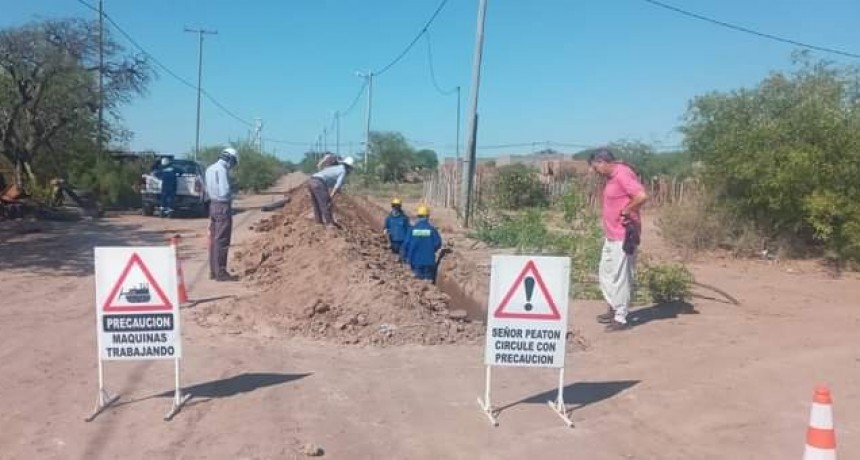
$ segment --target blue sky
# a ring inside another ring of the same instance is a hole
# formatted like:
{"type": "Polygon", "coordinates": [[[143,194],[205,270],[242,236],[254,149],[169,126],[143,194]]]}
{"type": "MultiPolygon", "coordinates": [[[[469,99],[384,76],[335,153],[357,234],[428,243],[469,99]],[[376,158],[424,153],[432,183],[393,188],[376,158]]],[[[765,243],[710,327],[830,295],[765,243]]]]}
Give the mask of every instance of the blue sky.
{"type": "MultiPolygon", "coordinates": [[[[478,144],[482,155],[528,151],[533,147],[498,149],[484,147],[502,144],[544,142],[597,145],[620,139],[636,139],[666,148],[682,141],[676,130],[690,98],[703,93],[753,85],[773,70],[788,69],[792,47],[700,22],[637,0],[489,0],[480,96],[478,144]]],[[[345,110],[362,86],[354,71],[382,68],[404,49],[436,8],[440,0],[261,0],[250,2],[219,0],[105,0],[105,11],[155,57],[185,79],[196,83],[197,36],[183,32],[184,26],[218,29],[219,35],[205,38],[203,88],[242,119],[262,118],[264,138],[305,143],[301,146],[266,142],[281,158],[298,159],[332,121],[335,110],[345,110]]],[[[431,82],[424,38],[399,64],[374,80],[373,129],[400,131],[418,147],[432,148],[443,154],[452,154],[456,130],[456,96],[439,96],[431,82]]],[[[666,0],[676,6],[766,32],[860,54],[856,31],[860,3],[855,0],[666,0]]],[[[194,143],[196,92],[162,71],[145,96],[124,107],[125,125],[136,134],[128,147],[178,153],[190,151],[194,143]]],[[[464,142],[478,0],[450,0],[430,29],[437,81],[445,89],[462,85],[463,137],[464,142]]],[[[5,27],[40,18],[69,16],[96,17],[76,0],[5,0],[0,25],[5,27]]],[[[208,145],[247,136],[249,128],[203,100],[201,144],[208,145]]],[[[358,150],[363,138],[365,99],[341,121],[341,153],[358,150]]],[[[818,54],[842,63],[853,63],[850,59],[818,54]]],[[[333,151],[336,136],[331,131],[327,143],[333,151]]]]}

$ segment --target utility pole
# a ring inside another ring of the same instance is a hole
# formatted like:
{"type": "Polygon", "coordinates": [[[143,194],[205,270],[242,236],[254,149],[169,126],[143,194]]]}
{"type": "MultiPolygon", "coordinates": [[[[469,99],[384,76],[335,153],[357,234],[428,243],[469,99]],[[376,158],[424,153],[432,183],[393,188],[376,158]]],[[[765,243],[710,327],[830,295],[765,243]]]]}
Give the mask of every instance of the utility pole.
{"type": "Polygon", "coordinates": [[[327,147],[327,137],[328,133],[327,131],[327,127],[324,127],[323,132],[323,150],[324,152],[328,152],[327,147]]]}
{"type": "Polygon", "coordinates": [[[262,144],[262,127],[263,129],[262,119],[258,117],[254,118],[255,124],[253,140],[254,144],[256,144],[258,150],[261,155],[263,151],[262,144]]]}
{"type": "Polygon", "coordinates": [[[104,37],[103,33],[104,27],[104,21],[103,0],[99,0],[99,19],[98,24],[99,56],[99,75],[98,98],[98,109],[97,156],[97,163],[101,162],[103,154],[104,129],[103,122],[104,94],[104,37]]]}
{"type": "Polygon", "coordinates": [[[479,4],[476,35],[476,41],[473,59],[472,77],[471,98],[467,147],[467,159],[464,163],[462,188],[461,192],[463,205],[462,210],[463,226],[468,228],[472,211],[472,190],[474,179],[476,156],[476,140],[478,117],[477,110],[484,35],[484,28],[487,5],[487,0],[479,0],[479,4]]]}
{"type": "Polygon", "coordinates": [[[367,101],[366,118],[364,164],[365,171],[367,171],[368,165],[368,155],[370,148],[371,117],[372,113],[373,76],[373,71],[369,71],[366,73],[356,72],[357,76],[367,79],[368,94],[367,101]]]}
{"type": "Polygon", "coordinates": [[[340,115],[339,111],[335,111],[336,133],[336,154],[339,158],[340,156],[340,149],[339,151],[340,145],[340,115]]]}
{"type": "Polygon", "coordinates": [[[215,30],[193,29],[185,27],[184,31],[190,33],[194,33],[198,34],[199,43],[198,56],[198,73],[197,96],[196,123],[196,135],[194,156],[194,160],[196,163],[199,152],[200,136],[200,117],[201,109],[202,75],[203,53],[203,39],[204,35],[215,35],[219,32],[215,30]]]}
{"type": "MultiPolygon", "coordinates": [[[[454,170],[454,181],[456,181],[459,177],[462,167],[460,155],[460,140],[461,118],[461,87],[457,85],[457,102],[456,125],[455,159],[454,170]]],[[[461,204],[456,202],[456,196],[454,199],[454,203],[455,211],[461,204]]]]}

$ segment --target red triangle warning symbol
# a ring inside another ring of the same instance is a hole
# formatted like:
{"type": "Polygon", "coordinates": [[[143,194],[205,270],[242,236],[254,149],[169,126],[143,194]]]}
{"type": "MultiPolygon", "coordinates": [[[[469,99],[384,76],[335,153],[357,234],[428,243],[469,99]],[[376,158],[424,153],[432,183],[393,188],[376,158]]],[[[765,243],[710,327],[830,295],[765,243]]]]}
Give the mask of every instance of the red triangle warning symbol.
{"type": "Polygon", "coordinates": [[[560,320],[561,316],[555,302],[545,284],[542,277],[538,271],[534,261],[529,260],[514,281],[494,313],[495,318],[525,319],[534,320],[560,320]],[[538,309],[533,303],[535,286],[538,288],[548,308],[538,309]],[[525,302],[511,302],[517,292],[524,292],[525,302]]]}
{"type": "Polygon", "coordinates": [[[103,305],[103,312],[141,312],[172,311],[173,307],[169,299],[142,260],[138,253],[133,253],[114,286],[111,290],[103,305]]]}

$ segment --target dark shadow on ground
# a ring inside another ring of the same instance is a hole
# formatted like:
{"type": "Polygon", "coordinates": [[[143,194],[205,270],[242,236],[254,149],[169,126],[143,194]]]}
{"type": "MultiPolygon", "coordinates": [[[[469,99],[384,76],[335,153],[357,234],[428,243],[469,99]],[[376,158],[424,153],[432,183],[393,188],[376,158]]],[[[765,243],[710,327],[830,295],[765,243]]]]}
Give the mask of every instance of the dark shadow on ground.
{"type": "Polygon", "coordinates": [[[232,298],[237,298],[237,295],[221,295],[223,296],[218,296],[206,298],[198,299],[190,299],[188,305],[180,308],[184,309],[188,309],[193,308],[201,304],[203,304],[217,301],[232,298]]]}
{"type": "Polygon", "coordinates": [[[675,319],[681,314],[697,314],[699,313],[692,304],[682,301],[671,302],[658,304],[652,306],[631,311],[628,315],[628,322],[634,327],[640,326],[655,320],[675,319]]]}
{"type": "MultiPolygon", "coordinates": [[[[585,382],[579,382],[568,385],[563,388],[563,397],[569,412],[611,398],[641,382],[638,380],[625,380],[623,381],[585,382]]],[[[549,401],[556,401],[558,390],[555,388],[544,392],[496,409],[497,413],[521,404],[545,404],[549,401]]]]}
{"type": "Polygon", "coordinates": [[[68,276],[87,276],[93,273],[94,267],[93,250],[94,246],[121,246],[165,244],[165,237],[162,231],[145,230],[138,224],[123,224],[111,219],[102,219],[93,221],[61,222],[46,221],[0,222],[0,272],[8,270],[22,270],[34,274],[58,274],[68,276]]]}
{"type": "MultiPolygon", "coordinates": [[[[312,374],[248,373],[244,373],[232,377],[206,382],[183,388],[182,392],[190,394],[195,398],[217,398],[230,397],[242,393],[247,393],[258,389],[282,384],[307,377],[312,374]]],[[[174,391],[172,389],[156,395],[158,397],[174,397],[174,391]]]]}
{"type": "Polygon", "coordinates": [[[735,305],[740,305],[740,302],[730,294],[723,290],[714,286],[698,282],[693,282],[694,285],[700,288],[702,288],[720,295],[723,298],[717,298],[700,294],[693,294],[694,297],[709,300],[735,305]]]}

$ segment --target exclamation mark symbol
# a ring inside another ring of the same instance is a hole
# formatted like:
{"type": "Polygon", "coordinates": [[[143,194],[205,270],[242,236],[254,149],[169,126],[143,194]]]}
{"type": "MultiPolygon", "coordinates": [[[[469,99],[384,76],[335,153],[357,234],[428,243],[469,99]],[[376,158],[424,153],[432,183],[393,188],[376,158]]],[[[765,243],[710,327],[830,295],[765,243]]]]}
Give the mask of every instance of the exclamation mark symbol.
{"type": "Polygon", "coordinates": [[[534,278],[529,276],[525,278],[524,283],[526,294],[526,301],[524,308],[526,311],[530,311],[534,308],[531,302],[534,290],[534,286],[535,282],[534,278]]]}

